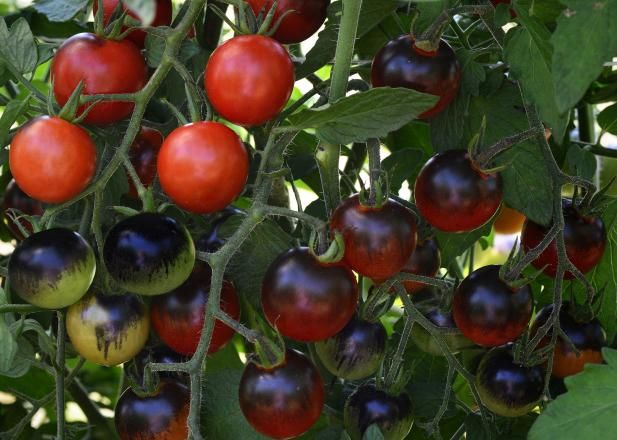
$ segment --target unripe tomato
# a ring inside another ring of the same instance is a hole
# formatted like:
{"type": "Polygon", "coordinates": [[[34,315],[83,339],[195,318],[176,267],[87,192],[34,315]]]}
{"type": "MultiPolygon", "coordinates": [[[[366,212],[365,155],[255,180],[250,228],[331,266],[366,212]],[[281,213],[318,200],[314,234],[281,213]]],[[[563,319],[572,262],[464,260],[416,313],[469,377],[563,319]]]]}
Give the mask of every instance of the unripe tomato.
{"type": "Polygon", "coordinates": [[[503,204],[502,207],[494,222],[493,226],[496,232],[502,234],[512,234],[519,233],[522,229],[525,220],[525,216],[519,212],[503,204]]]}
{"type": "MultiPolygon", "coordinates": [[[[434,277],[437,273],[441,264],[441,255],[437,241],[433,238],[429,238],[417,243],[414,251],[401,270],[402,272],[429,277],[434,277]]],[[[427,287],[425,283],[413,281],[402,281],[406,291],[411,294],[416,293],[427,287]]]]}
{"type": "Polygon", "coordinates": [[[202,214],[221,210],[229,204],[241,193],[247,180],[249,164],[247,151],[237,134],[224,125],[216,122],[197,122],[177,128],[165,139],[158,156],[157,167],[162,188],[175,204],[188,211],[202,214]]]}
{"type": "MultiPolygon", "coordinates": [[[[129,158],[142,184],[146,187],[150,186],[154,180],[157,170],[157,156],[163,142],[163,136],[158,130],[142,126],[135,140],[131,146],[128,153],[129,158]]],[[[130,177],[128,180],[129,188],[128,195],[133,198],[138,198],[137,191],[130,177]]]]}
{"type": "MultiPolygon", "coordinates": [[[[25,238],[17,225],[12,219],[8,212],[11,209],[16,210],[26,215],[34,216],[43,214],[43,206],[41,202],[30,197],[21,190],[13,178],[8,184],[5,190],[2,204],[3,220],[13,235],[18,240],[22,240],[25,238]]],[[[32,224],[24,218],[19,218],[18,223],[27,231],[32,233],[32,224]]]]}
{"type": "Polygon", "coordinates": [[[243,35],[232,38],[216,49],[210,57],[205,70],[204,84],[207,95],[214,109],[224,118],[238,125],[249,126],[261,125],[278,115],[287,103],[294,86],[294,67],[287,51],[280,43],[268,37],[257,35],[243,35]]]}
{"type": "MultiPolygon", "coordinates": [[[[52,62],[51,71],[55,97],[60,105],[64,105],[80,82],[84,82],[83,95],[132,93],[141,90],[146,83],[148,72],[146,64],[138,48],[129,40],[117,41],[103,39],[91,33],[80,33],[69,38],[62,44],[56,53],[52,62]]],[[[103,125],[109,124],[122,120],[131,114],[134,104],[130,102],[107,101],[96,104],[90,111],[83,121],[90,124],[103,125]]],[[[85,104],[79,107],[80,114],[87,108],[89,104],[85,104]]]]}
{"type": "Polygon", "coordinates": [[[149,334],[150,324],[146,306],[136,295],[107,295],[98,292],[87,295],[68,309],[66,320],[67,333],[74,347],[81,356],[90,361],[102,365],[111,366],[120,364],[130,360],[138,354],[144,346],[149,334]]]}
{"type": "Polygon", "coordinates": [[[13,139],[9,153],[9,165],[14,178],[21,189],[32,198],[47,203],[62,203],[76,196],[88,185],[94,174],[96,166],[96,147],[88,133],[82,128],[57,117],[41,116],[30,121],[21,127],[13,139]]]}

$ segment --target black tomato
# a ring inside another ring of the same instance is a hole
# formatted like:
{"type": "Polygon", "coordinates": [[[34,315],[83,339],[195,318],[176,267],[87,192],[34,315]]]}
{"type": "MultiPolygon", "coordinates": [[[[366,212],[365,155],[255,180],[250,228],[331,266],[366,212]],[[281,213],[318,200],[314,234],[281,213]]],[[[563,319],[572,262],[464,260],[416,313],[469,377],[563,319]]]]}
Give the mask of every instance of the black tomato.
{"type": "Polygon", "coordinates": [[[324,385],[319,373],[313,364],[303,355],[295,351],[287,350],[285,359],[283,363],[270,369],[260,367],[253,363],[247,363],[239,385],[239,399],[241,409],[245,417],[254,429],[263,434],[276,439],[286,439],[298,436],[307,431],[320,417],[324,402],[324,385]]]}
{"type": "MultiPolygon", "coordinates": [[[[141,182],[145,187],[149,187],[154,180],[157,170],[157,161],[158,153],[163,142],[163,136],[158,130],[143,126],[129,150],[129,158],[141,182]]],[[[137,190],[129,177],[128,182],[129,188],[128,195],[133,198],[138,198],[137,190]]]]}
{"type": "Polygon", "coordinates": [[[232,206],[229,206],[216,213],[216,217],[211,223],[209,231],[198,238],[195,243],[196,248],[200,251],[205,252],[215,252],[224,245],[225,239],[220,236],[220,229],[227,220],[234,215],[244,215],[245,213],[241,210],[232,206]]]}
{"type": "MultiPolygon", "coordinates": [[[[401,270],[402,272],[429,277],[435,276],[439,269],[441,264],[441,256],[437,241],[433,238],[429,238],[418,242],[412,254],[401,270]]],[[[404,281],[403,284],[407,292],[411,294],[418,292],[427,287],[424,283],[413,281],[404,281]]]]}
{"type": "MultiPolygon", "coordinates": [[[[22,214],[34,216],[43,214],[44,207],[41,202],[30,197],[19,188],[13,178],[8,184],[5,190],[4,196],[1,209],[2,209],[4,222],[7,226],[14,237],[18,240],[22,240],[25,238],[16,223],[11,219],[21,214],[15,212],[9,215],[8,210],[11,209],[18,211],[22,214]]],[[[32,226],[30,222],[23,217],[16,221],[27,231],[32,233],[32,226]]]]}
{"type": "Polygon", "coordinates": [[[431,226],[446,232],[463,232],[475,229],[485,224],[497,211],[502,201],[502,180],[498,174],[486,174],[477,169],[472,162],[466,150],[450,150],[433,156],[423,167],[416,180],[414,192],[416,204],[422,216],[431,226]]]}
{"type": "Polygon", "coordinates": [[[527,285],[517,289],[508,286],[499,276],[500,266],[494,265],[489,265],[476,270],[461,282],[454,295],[453,304],[453,317],[457,326],[465,336],[475,343],[482,346],[498,346],[515,340],[526,328],[530,320],[533,306],[533,298],[531,288],[527,285]]]}

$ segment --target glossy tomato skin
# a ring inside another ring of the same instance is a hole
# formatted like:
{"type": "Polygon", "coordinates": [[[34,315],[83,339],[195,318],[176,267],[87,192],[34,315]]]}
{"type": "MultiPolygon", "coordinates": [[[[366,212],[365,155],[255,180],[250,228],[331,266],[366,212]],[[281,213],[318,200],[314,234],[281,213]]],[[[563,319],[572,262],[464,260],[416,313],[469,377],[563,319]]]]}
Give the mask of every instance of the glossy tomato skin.
{"type": "Polygon", "coordinates": [[[239,384],[239,395],[240,407],[246,419],[256,431],[275,439],[287,439],[298,436],[307,431],[320,417],[324,402],[325,391],[323,381],[314,365],[302,354],[293,350],[287,350],[284,362],[270,369],[262,368],[251,362],[247,363],[239,384]]]}
{"type": "Polygon", "coordinates": [[[48,203],[62,203],[76,196],[87,186],[94,174],[96,166],[96,150],[95,145],[88,133],[82,128],[57,117],[41,116],[30,121],[21,127],[13,139],[9,153],[9,165],[14,178],[21,190],[34,199],[48,203]]]}
{"type": "Polygon", "coordinates": [[[409,259],[416,246],[416,220],[414,214],[401,204],[392,199],[388,199],[379,209],[362,205],[359,197],[356,193],[344,201],[335,209],[330,222],[331,230],[340,232],[343,236],[345,247],[344,262],[348,267],[362,275],[377,280],[385,280],[400,271],[409,259]]]}
{"type": "Polygon", "coordinates": [[[476,229],[486,223],[496,212],[502,202],[502,181],[499,174],[484,174],[474,166],[466,150],[450,150],[433,156],[423,167],[416,180],[414,193],[416,204],[422,216],[431,226],[446,232],[464,232],[476,229]]]}
{"type": "MultiPolygon", "coordinates": [[[[315,33],[321,27],[325,20],[327,15],[327,10],[330,0],[279,0],[271,23],[276,24],[282,15],[288,13],[281,22],[277,30],[272,37],[281,43],[286,44],[290,44],[299,43],[307,39],[315,33]]],[[[272,7],[274,0],[247,0],[257,17],[262,11],[262,16],[266,16],[272,7]]]]}
{"type": "Polygon", "coordinates": [[[254,126],[263,124],[278,115],[288,101],[294,86],[294,71],[293,64],[285,48],[273,38],[257,35],[243,35],[232,38],[220,46],[212,53],[205,70],[204,82],[206,93],[214,109],[224,118],[236,124],[244,126],[254,126]]]}
{"type": "MultiPolygon", "coordinates": [[[[441,264],[441,255],[437,241],[433,238],[429,238],[418,242],[412,254],[401,270],[402,272],[429,277],[434,277],[437,273],[441,264]]],[[[413,281],[404,281],[403,284],[407,292],[411,294],[416,293],[427,287],[424,283],[413,281]]]]}
{"type": "Polygon", "coordinates": [[[12,292],[31,304],[40,307],[50,309],[61,309],[78,301],[88,290],[94,278],[96,267],[94,252],[88,243],[78,233],[62,228],[55,228],[33,234],[18,244],[10,258],[8,266],[8,276],[12,292]]]}
{"type": "MultiPolygon", "coordinates": [[[[600,217],[581,215],[568,199],[563,199],[563,211],[565,224],[563,233],[566,247],[566,253],[571,262],[583,273],[587,273],[595,267],[601,260],[605,250],[607,237],[604,223],[600,217]]],[[[521,240],[522,246],[526,252],[536,247],[542,240],[549,229],[528,219],[524,225],[521,240]]],[[[557,246],[554,239],[549,245],[532,264],[537,269],[545,268],[544,272],[547,276],[555,277],[557,269],[557,246]]],[[[565,279],[571,279],[575,276],[569,271],[565,273],[565,279]]]]}
{"type": "Polygon", "coordinates": [[[493,226],[496,232],[502,234],[513,234],[521,232],[525,220],[525,216],[519,212],[503,204],[501,209],[494,222],[493,226]]]}
{"type": "Polygon", "coordinates": [[[520,336],[527,326],[531,317],[533,306],[533,298],[531,288],[527,285],[517,289],[512,288],[499,278],[500,265],[489,265],[476,270],[463,280],[455,292],[453,302],[453,317],[457,326],[465,336],[478,345],[490,347],[502,345],[513,341],[520,336]]]}
{"type": "MultiPolygon", "coordinates": [[[[156,0],[155,5],[155,15],[150,27],[165,26],[169,26],[172,21],[172,16],[173,10],[171,0],[156,0]]],[[[110,19],[116,8],[119,0],[103,0],[103,14],[105,27],[109,24],[110,19]]],[[[146,32],[142,30],[134,30],[125,37],[141,49],[145,47],[146,32]]],[[[133,12],[129,10],[123,5],[121,10],[127,11],[127,15],[135,19],[139,19],[133,12]]],[[[98,0],[93,3],[93,13],[95,17],[98,10],[98,0]]],[[[129,28],[123,27],[123,32],[129,28]]]]}
{"type": "Polygon", "coordinates": [[[247,151],[238,135],[225,125],[215,122],[197,122],[177,128],[165,139],[157,160],[157,167],[161,185],[166,194],[180,207],[190,212],[201,214],[214,212],[222,209],[232,202],[242,191],[248,176],[249,163],[247,151]]]}
{"type": "MultiPolygon", "coordinates": [[[[65,104],[80,82],[84,81],[83,95],[129,93],[140,91],[146,83],[148,73],[146,64],[138,48],[131,42],[127,40],[119,41],[107,40],[90,33],[80,33],[69,38],[60,46],[53,59],[51,70],[55,98],[61,106],[65,104]]],[[[131,114],[134,104],[129,102],[107,101],[96,104],[85,117],[84,122],[99,125],[106,125],[122,120],[131,114]]],[[[88,105],[79,106],[79,113],[83,112],[88,105]]]]}
{"type": "Polygon", "coordinates": [[[92,292],[68,308],[66,320],[67,333],[74,347],[81,356],[90,361],[102,365],[109,366],[118,365],[135,357],[144,346],[148,338],[150,323],[147,308],[139,298],[132,294],[124,295],[106,295],[99,292],[92,292]]]}
{"type": "Polygon", "coordinates": [[[345,428],[352,440],[360,440],[369,426],[377,423],[385,440],[397,440],[406,438],[412,427],[413,423],[412,404],[407,394],[403,393],[397,396],[389,395],[385,391],[379,390],[373,385],[362,385],[347,399],[344,409],[344,422],[345,428]]]}
{"type": "Polygon", "coordinates": [[[508,417],[520,417],[530,412],[538,403],[542,396],[545,382],[543,368],[539,365],[528,367],[516,364],[513,358],[510,347],[501,347],[493,349],[484,355],[480,363],[476,376],[476,387],[483,403],[489,410],[501,416],[508,417]]]}
{"type": "Polygon", "coordinates": [[[149,296],[162,294],[170,291],[181,285],[189,277],[195,262],[195,248],[191,237],[184,226],[171,217],[156,213],[143,213],[125,219],[116,224],[109,232],[104,243],[103,257],[109,273],[118,284],[127,291],[149,296]]]}
{"type": "Polygon", "coordinates": [[[460,85],[461,67],[452,48],[443,40],[441,40],[437,52],[429,53],[416,48],[414,38],[410,35],[402,35],[387,43],[375,56],[372,63],[371,74],[372,87],[405,87],[440,97],[435,106],[421,114],[419,118],[424,119],[433,117],[443,111],[456,96],[460,85]]]}
{"type": "Polygon", "coordinates": [[[357,283],[352,271],[340,265],[321,264],[305,247],[291,249],[278,256],[269,267],[262,282],[261,301],[265,315],[272,326],[277,328],[282,335],[300,341],[312,342],[326,339],[338,333],[350,320],[355,312],[358,298],[357,283]]]}
{"type": "MultiPolygon", "coordinates": [[[[145,187],[149,187],[154,180],[157,170],[157,156],[163,142],[163,136],[158,130],[142,126],[135,140],[131,146],[128,153],[129,158],[140,180],[145,187]]],[[[129,188],[128,195],[133,198],[138,198],[137,190],[129,176],[128,180],[129,188]]]]}
{"type": "Polygon", "coordinates": [[[316,343],[315,348],[318,355],[323,364],[329,372],[338,377],[348,380],[359,380],[373,375],[378,369],[385,356],[387,337],[386,330],[380,322],[369,322],[355,315],[343,329],[335,335],[325,340],[316,343]]]}
{"type": "MultiPolygon", "coordinates": [[[[555,348],[552,373],[553,377],[564,378],[582,372],[586,363],[603,363],[601,348],[608,345],[606,334],[599,321],[595,318],[588,322],[579,322],[573,318],[567,309],[569,304],[562,305],[559,316],[559,322],[561,328],[579,352],[578,357],[575,351],[571,349],[570,345],[560,338],[555,348]]],[[[550,304],[539,311],[530,329],[533,336],[538,330],[549,318],[553,310],[554,305],[550,304]]],[[[542,343],[542,346],[548,342],[547,337],[542,343]]]]}
{"type": "MultiPolygon", "coordinates": [[[[211,278],[211,270],[207,264],[197,262],[189,278],[180,286],[167,294],[156,296],[151,303],[151,316],[153,327],[163,342],[173,350],[183,355],[192,355],[196,350],[200,338],[204,320],[206,306],[208,302],[211,278]]],[[[225,280],[222,285],[220,304],[221,310],[230,315],[233,319],[238,320],[240,315],[240,306],[237,294],[232,284],[225,280]]],[[[218,320],[214,328],[208,352],[213,353],[217,351],[230,341],[235,331],[218,320]]]]}
{"type": "MultiPolygon", "coordinates": [[[[2,208],[4,222],[7,226],[14,237],[18,240],[22,240],[25,238],[17,225],[12,219],[8,212],[11,209],[18,211],[23,214],[33,216],[42,215],[44,208],[42,203],[32,198],[22,191],[13,178],[6,187],[2,204],[2,208]]],[[[32,233],[32,225],[27,219],[19,218],[18,222],[28,232],[32,233]]]]}
{"type": "Polygon", "coordinates": [[[160,384],[156,394],[148,397],[139,397],[129,388],[121,396],[116,405],[115,412],[115,421],[116,429],[121,440],[185,440],[188,436],[188,427],[187,422],[190,396],[189,389],[180,382],[169,380],[164,380],[160,384]]]}

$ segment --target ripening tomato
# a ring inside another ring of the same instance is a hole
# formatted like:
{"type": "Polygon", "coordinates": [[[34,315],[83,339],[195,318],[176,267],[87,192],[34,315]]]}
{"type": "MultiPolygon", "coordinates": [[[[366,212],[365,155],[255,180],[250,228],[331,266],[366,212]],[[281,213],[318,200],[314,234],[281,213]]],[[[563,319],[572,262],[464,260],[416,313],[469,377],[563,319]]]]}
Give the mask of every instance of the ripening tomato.
{"type": "MultiPolygon", "coordinates": [[[[441,264],[441,255],[437,241],[433,238],[428,238],[418,242],[412,254],[401,270],[402,272],[429,277],[434,277],[437,273],[441,264]]],[[[404,281],[403,284],[407,292],[411,294],[416,293],[427,287],[425,283],[413,281],[404,281]]]]}
{"type": "MultiPolygon", "coordinates": [[[[156,175],[157,167],[157,156],[163,142],[163,136],[158,130],[146,127],[141,127],[140,131],[130,148],[128,154],[130,160],[142,184],[146,187],[151,185],[156,175]]],[[[138,198],[137,191],[130,177],[128,180],[129,188],[128,195],[133,198],[138,198]]]]}
{"type": "MultiPolygon", "coordinates": [[[[13,221],[13,215],[19,215],[23,214],[31,216],[43,215],[43,204],[37,200],[30,197],[20,189],[13,178],[8,184],[5,190],[1,209],[2,209],[4,222],[17,240],[23,240],[25,237],[21,232],[16,222],[13,221]],[[9,210],[19,211],[21,214],[14,213],[9,215],[9,210]]],[[[32,233],[32,224],[24,218],[16,220],[27,232],[32,233]]]]}
{"type": "Polygon", "coordinates": [[[180,127],[171,132],[162,145],[157,162],[157,168],[161,185],[166,194],[180,207],[190,212],[202,214],[209,213],[223,209],[241,193],[247,180],[249,167],[248,154],[241,140],[234,131],[222,124],[215,122],[197,122],[180,127]]]}
{"type": "Polygon", "coordinates": [[[224,118],[238,125],[249,126],[261,125],[278,115],[288,101],[294,86],[294,67],[289,55],[284,47],[274,39],[258,35],[243,35],[232,38],[217,48],[210,57],[205,69],[204,84],[207,95],[214,109],[224,118]]]}
{"type": "Polygon", "coordinates": [[[493,224],[496,233],[503,234],[512,234],[519,233],[522,229],[525,220],[525,216],[519,212],[503,204],[502,207],[493,224]]]}
{"type": "MultiPolygon", "coordinates": [[[[133,93],[141,90],[146,83],[148,74],[146,63],[138,48],[129,40],[117,41],[104,39],[90,33],[80,33],[69,38],[60,47],[52,60],[51,73],[55,98],[60,105],[64,105],[80,82],[84,83],[82,95],[133,93]]],[[[110,124],[121,120],[130,115],[135,105],[130,102],[106,101],[97,104],[91,108],[84,121],[91,124],[102,125],[110,124]]],[[[85,110],[89,104],[85,104],[79,107],[79,114],[85,110]]]]}

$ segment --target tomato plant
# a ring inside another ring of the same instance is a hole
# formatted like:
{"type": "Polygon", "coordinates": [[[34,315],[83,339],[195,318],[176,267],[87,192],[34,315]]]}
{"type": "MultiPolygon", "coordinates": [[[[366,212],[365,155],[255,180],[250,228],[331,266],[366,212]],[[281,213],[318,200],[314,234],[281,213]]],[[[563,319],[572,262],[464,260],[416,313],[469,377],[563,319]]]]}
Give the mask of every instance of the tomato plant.
{"type": "MultiPolygon", "coordinates": [[[[2,208],[4,221],[15,238],[22,240],[25,238],[17,224],[13,221],[16,213],[9,213],[9,210],[14,210],[20,212],[20,215],[42,215],[44,207],[42,203],[30,197],[22,191],[13,178],[6,187],[2,203],[2,208]]],[[[17,221],[27,232],[32,233],[32,226],[30,222],[23,218],[19,218],[17,221]]]]}
{"type": "MultiPolygon", "coordinates": [[[[159,151],[163,142],[163,136],[158,130],[142,126],[135,140],[131,146],[129,152],[129,158],[142,184],[147,187],[151,185],[155,179],[157,170],[156,161],[159,151]]],[[[133,182],[129,179],[129,188],[128,195],[135,199],[139,196],[133,182]]]]}

